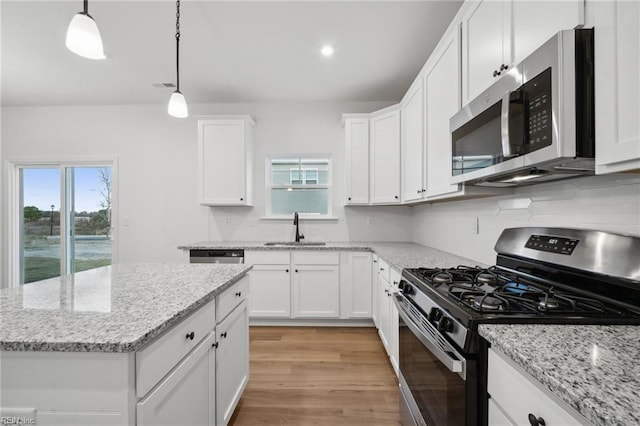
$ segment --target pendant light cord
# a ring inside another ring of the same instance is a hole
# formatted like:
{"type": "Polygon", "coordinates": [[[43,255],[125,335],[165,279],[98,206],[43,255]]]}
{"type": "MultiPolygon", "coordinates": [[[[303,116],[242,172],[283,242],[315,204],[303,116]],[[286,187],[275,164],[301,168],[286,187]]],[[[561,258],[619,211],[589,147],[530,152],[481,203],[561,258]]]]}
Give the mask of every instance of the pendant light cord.
{"type": "Polygon", "coordinates": [[[176,91],[180,91],[179,67],[179,54],[180,30],[180,0],[177,0],[176,3],[177,10],[176,15],[176,32],[175,36],[176,40],[176,74],[177,78],[176,91]]]}
{"type": "Polygon", "coordinates": [[[88,16],[89,16],[88,13],[88,0],[84,0],[84,14],[88,16]]]}

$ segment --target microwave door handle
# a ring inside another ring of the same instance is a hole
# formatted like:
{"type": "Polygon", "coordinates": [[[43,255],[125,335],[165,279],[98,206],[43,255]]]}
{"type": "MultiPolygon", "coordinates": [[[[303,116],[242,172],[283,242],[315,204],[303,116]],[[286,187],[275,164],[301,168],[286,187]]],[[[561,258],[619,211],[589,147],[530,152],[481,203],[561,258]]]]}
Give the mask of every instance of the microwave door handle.
{"type": "Polygon", "coordinates": [[[511,149],[511,146],[509,134],[510,112],[510,100],[511,92],[507,92],[502,98],[501,111],[501,132],[502,152],[505,159],[513,156],[511,149]]]}

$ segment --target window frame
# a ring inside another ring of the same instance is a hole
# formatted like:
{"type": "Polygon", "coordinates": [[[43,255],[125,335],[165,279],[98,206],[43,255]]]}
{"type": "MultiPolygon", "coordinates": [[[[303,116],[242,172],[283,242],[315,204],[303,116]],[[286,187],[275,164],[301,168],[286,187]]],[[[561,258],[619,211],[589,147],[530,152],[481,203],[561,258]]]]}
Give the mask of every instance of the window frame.
{"type": "MultiPolygon", "coordinates": [[[[112,242],[111,255],[111,264],[119,263],[118,236],[118,158],[108,157],[91,159],[87,158],[71,159],[65,158],[27,159],[12,159],[5,162],[7,171],[6,178],[6,207],[5,212],[7,220],[7,241],[5,247],[6,271],[3,283],[5,287],[17,287],[21,285],[21,265],[23,253],[21,249],[22,235],[22,212],[20,211],[22,192],[20,174],[23,168],[60,168],[60,206],[68,206],[66,181],[68,177],[65,169],[77,167],[111,167],[111,238],[112,242]]],[[[67,230],[68,224],[66,214],[60,214],[60,226],[63,231],[60,236],[61,253],[60,260],[60,269],[61,277],[68,275],[67,230]]]]}
{"type": "Polygon", "coordinates": [[[314,219],[318,220],[335,219],[333,215],[333,159],[331,154],[325,153],[320,154],[268,153],[265,159],[265,215],[264,219],[284,219],[288,220],[292,219],[292,215],[281,215],[272,213],[272,203],[271,196],[273,188],[298,189],[327,189],[327,214],[321,214],[299,213],[299,217],[305,219],[314,219]],[[289,181],[290,183],[293,170],[298,170],[303,171],[301,178],[302,184],[280,184],[272,185],[271,178],[272,163],[273,159],[287,159],[296,160],[300,162],[306,159],[320,159],[318,158],[327,159],[328,169],[328,184],[306,184],[306,170],[316,170],[316,183],[320,174],[318,168],[314,168],[294,169],[289,171],[289,181]]]}

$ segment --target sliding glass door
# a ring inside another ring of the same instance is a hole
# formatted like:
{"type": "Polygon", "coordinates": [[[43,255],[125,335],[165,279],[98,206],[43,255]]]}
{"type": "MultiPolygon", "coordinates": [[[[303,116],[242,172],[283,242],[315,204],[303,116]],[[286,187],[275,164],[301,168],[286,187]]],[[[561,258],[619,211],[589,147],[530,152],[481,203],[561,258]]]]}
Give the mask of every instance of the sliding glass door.
{"type": "Polygon", "coordinates": [[[111,232],[112,214],[112,170],[110,165],[102,167],[72,166],[62,164],[53,166],[19,166],[20,188],[20,283],[22,284],[112,264],[112,236],[111,232]]]}

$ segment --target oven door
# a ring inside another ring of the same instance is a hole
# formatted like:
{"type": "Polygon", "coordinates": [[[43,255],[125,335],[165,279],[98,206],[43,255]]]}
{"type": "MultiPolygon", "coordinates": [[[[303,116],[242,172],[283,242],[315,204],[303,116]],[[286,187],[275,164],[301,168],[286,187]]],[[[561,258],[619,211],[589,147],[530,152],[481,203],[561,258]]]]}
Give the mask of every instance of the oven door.
{"type": "Polygon", "coordinates": [[[426,425],[433,426],[456,425],[477,425],[477,405],[474,376],[470,381],[467,374],[475,370],[475,361],[465,359],[437,330],[428,320],[422,312],[400,293],[395,293],[394,299],[399,315],[399,360],[402,420],[404,425],[426,425]]]}

